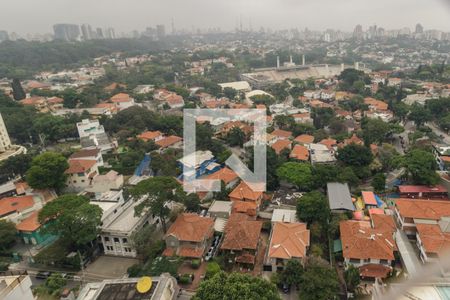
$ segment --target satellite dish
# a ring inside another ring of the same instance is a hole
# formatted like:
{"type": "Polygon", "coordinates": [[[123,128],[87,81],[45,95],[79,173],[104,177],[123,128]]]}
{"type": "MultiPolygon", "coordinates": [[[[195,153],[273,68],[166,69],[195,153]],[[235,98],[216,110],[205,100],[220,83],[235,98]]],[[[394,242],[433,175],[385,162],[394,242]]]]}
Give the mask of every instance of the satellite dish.
{"type": "Polygon", "coordinates": [[[147,276],[143,276],[145,277],[140,278],[136,286],[137,291],[142,294],[146,293],[151,289],[152,285],[152,278],[147,276]]]}

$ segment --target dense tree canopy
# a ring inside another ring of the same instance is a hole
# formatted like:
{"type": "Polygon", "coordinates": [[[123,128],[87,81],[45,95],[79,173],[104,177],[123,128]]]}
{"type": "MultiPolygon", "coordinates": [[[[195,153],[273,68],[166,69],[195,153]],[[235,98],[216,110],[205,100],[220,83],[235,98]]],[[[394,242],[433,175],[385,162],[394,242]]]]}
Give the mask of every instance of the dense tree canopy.
{"type": "Polygon", "coordinates": [[[373,160],[373,156],[371,150],[367,147],[359,145],[352,143],[338,150],[338,154],[337,156],[338,160],[349,166],[358,167],[366,166],[370,164],[373,160]]]}
{"type": "Polygon", "coordinates": [[[329,218],[330,213],[329,211],[327,198],[321,193],[317,191],[313,191],[303,195],[303,196],[298,199],[297,204],[297,215],[298,219],[309,224],[317,221],[323,224],[325,224],[329,218]]]}
{"type": "Polygon", "coordinates": [[[26,174],[26,180],[29,185],[34,188],[39,189],[53,188],[59,190],[65,186],[66,178],[67,177],[64,173],[69,166],[65,157],[59,153],[51,152],[45,152],[35,157],[34,157],[31,163],[31,167],[29,169],[26,174]]]}
{"type": "Polygon", "coordinates": [[[319,300],[332,299],[336,298],[339,292],[339,283],[336,271],[329,266],[326,262],[316,259],[310,258],[302,275],[302,280],[300,286],[299,299],[304,300],[319,300]]]}
{"type": "Polygon", "coordinates": [[[14,244],[16,237],[16,229],[15,224],[7,220],[0,220],[0,251],[4,251],[6,250],[14,244]]]}
{"type": "Polygon", "coordinates": [[[99,226],[101,222],[102,210],[99,206],[91,204],[88,198],[83,196],[79,196],[74,194],[66,194],[46,204],[39,213],[39,222],[46,225],[45,230],[50,233],[59,237],[70,246],[81,246],[95,239],[99,233],[99,226]]]}
{"type": "Polygon", "coordinates": [[[432,185],[437,184],[439,180],[439,176],[436,172],[437,165],[434,157],[432,153],[422,150],[418,149],[414,149],[406,154],[404,161],[404,166],[407,172],[415,184],[432,185]]]}
{"type": "Polygon", "coordinates": [[[276,287],[268,281],[260,277],[255,277],[246,274],[234,273],[228,274],[221,272],[215,275],[211,278],[202,282],[201,283],[196,293],[192,299],[195,300],[212,300],[235,299],[262,300],[277,300],[281,298],[276,287]]]}

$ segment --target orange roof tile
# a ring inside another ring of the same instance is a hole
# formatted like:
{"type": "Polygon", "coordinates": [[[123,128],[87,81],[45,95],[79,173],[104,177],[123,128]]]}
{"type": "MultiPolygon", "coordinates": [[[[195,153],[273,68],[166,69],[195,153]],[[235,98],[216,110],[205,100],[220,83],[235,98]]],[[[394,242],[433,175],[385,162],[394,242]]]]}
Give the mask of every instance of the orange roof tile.
{"type": "Polygon", "coordinates": [[[384,102],[370,97],[366,97],[364,100],[364,103],[375,108],[377,110],[381,110],[383,111],[388,110],[388,104],[384,102]]]}
{"type": "Polygon", "coordinates": [[[205,249],[203,248],[196,248],[184,247],[180,247],[177,254],[178,256],[192,258],[201,258],[203,255],[205,249]]]}
{"type": "Polygon", "coordinates": [[[95,160],[72,159],[68,161],[69,165],[69,168],[64,172],[67,174],[83,173],[90,169],[91,168],[96,164],[95,160]]]}
{"type": "Polygon", "coordinates": [[[129,94],[123,93],[119,93],[111,97],[111,101],[115,103],[124,102],[128,102],[132,101],[132,99],[129,94]]]}
{"type": "Polygon", "coordinates": [[[284,138],[288,138],[292,136],[292,132],[279,129],[277,129],[275,130],[274,131],[270,133],[275,136],[284,138]]]}
{"type": "Polygon", "coordinates": [[[224,167],[218,171],[211,174],[206,177],[206,179],[217,179],[222,181],[226,184],[227,184],[238,178],[237,174],[234,171],[227,167],[224,167]]]}
{"type": "Polygon", "coordinates": [[[301,258],[305,257],[307,248],[310,244],[310,232],[307,228],[305,223],[291,223],[275,222],[272,229],[272,233],[268,253],[270,258],[290,259],[293,258],[301,258]]]}
{"type": "Polygon", "coordinates": [[[259,240],[260,234],[262,227],[262,222],[258,221],[248,220],[246,215],[238,214],[231,214],[224,231],[224,239],[221,246],[221,249],[228,250],[233,250],[240,251],[246,249],[251,249],[256,250],[259,240]]]}
{"type": "Polygon", "coordinates": [[[260,200],[263,194],[263,192],[259,191],[254,191],[243,181],[241,181],[239,185],[229,194],[229,197],[233,200],[249,200],[254,201],[256,202],[260,200]]]}
{"type": "Polygon", "coordinates": [[[160,131],[145,131],[137,136],[137,138],[138,138],[145,141],[153,140],[163,135],[162,134],[160,131]]]}
{"type": "Polygon", "coordinates": [[[363,191],[361,192],[362,196],[362,199],[366,205],[377,205],[377,200],[376,202],[375,194],[373,192],[369,191],[363,191]]]}
{"type": "Polygon", "coordinates": [[[308,161],[309,159],[309,150],[305,146],[299,145],[295,145],[293,149],[290,154],[290,158],[292,158],[304,161],[308,161]]]}
{"type": "Polygon", "coordinates": [[[387,232],[391,231],[392,232],[396,231],[396,225],[394,220],[392,216],[391,215],[379,214],[372,214],[371,217],[374,229],[379,229],[387,232]]]}
{"type": "Polygon", "coordinates": [[[36,211],[16,225],[16,229],[19,231],[33,232],[41,227],[41,225],[38,220],[38,216],[39,212],[37,211],[36,211]]]}
{"type": "Polygon", "coordinates": [[[392,268],[390,267],[379,264],[367,264],[359,267],[359,272],[361,277],[372,278],[386,278],[392,270],[392,268]]]}
{"type": "Polygon", "coordinates": [[[450,233],[443,232],[438,224],[416,224],[417,230],[421,240],[424,248],[427,253],[434,253],[440,256],[447,254],[450,247],[450,233]]]}
{"type": "Polygon", "coordinates": [[[174,135],[173,135],[162,139],[155,142],[160,148],[166,148],[177,143],[182,141],[182,138],[174,135]]]}
{"type": "Polygon", "coordinates": [[[291,141],[287,140],[278,140],[273,144],[271,146],[277,154],[279,154],[285,149],[290,149],[291,145],[291,141]]]}
{"type": "Polygon", "coordinates": [[[379,229],[375,229],[371,227],[369,222],[363,221],[358,221],[348,220],[340,222],[340,232],[344,258],[353,259],[379,259],[394,260],[394,250],[396,250],[395,242],[393,238],[393,233],[379,229]]]}
{"type": "Polygon", "coordinates": [[[413,218],[427,219],[434,220],[439,220],[443,216],[450,216],[450,201],[427,200],[409,199],[401,198],[396,200],[395,205],[399,212],[402,217],[413,218]]]}
{"type": "Polygon", "coordinates": [[[257,204],[254,202],[237,201],[233,201],[233,212],[246,214],[249,216],[256,216],[257,212],[257,204]]]}
{"type": "Polygon", "coordinates": [[[293,140],[296,142],[297,142],[301,144],[309,144],[314,142],[314,136],[305,134],[303,134],[298,136],[293,140]]]}
{"type": "Polygon", "coordinates": [[[207,217],[201,217],[197,214],[183,213],[177,217],[176,221],[172,224],[166,234],[166,236],[172,235],[181,241],[200,242],[207,238],[212,237],[213,231],[214,219],[207,217]]]}
{"type": "Polygon", "coordinates": [[[353,143],[359,145],[363,145],[364,143],[360,138],[355,135],[357,134],[354,134],[350,137],[352,138],[345,139],[344,142],[345,145],[349,145],[353,143]]]}
{"type": "Polygon", "coordinates": [[[0,217],[8,215],[14,212],[20,212],[34,206],[34,203],[33,196],[21,196],[17,197],[8,197],[0,199],[0,217]]]}
{"type": "Polygon", "coordinates": [[[319,142],[319,143],[324,145],[327,146],[328,149],[331,150],[333,149],[333,147],[337,146],[337,142],[336,140],[331,138],[326,138],[328,139],[324,139],[319,142]]]}

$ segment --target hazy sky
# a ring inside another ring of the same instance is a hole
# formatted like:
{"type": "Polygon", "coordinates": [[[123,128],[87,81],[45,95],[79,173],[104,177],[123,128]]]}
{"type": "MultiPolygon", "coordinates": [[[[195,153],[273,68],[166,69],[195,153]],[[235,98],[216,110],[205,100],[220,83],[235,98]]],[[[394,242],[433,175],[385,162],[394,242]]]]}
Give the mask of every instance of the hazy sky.
{"type": "Polygon", "coordinates": [[[357,23],[365,27],[376,24],[387,29],[406,27],[413,28],[418,21],[427,29],[432,28],[450,31],[450,0],[0,0],[0,29],[16,32],[20,34],[52,32],[52,25],[56,23],[73,23],[77,24],[88,23],[95,27],[115,27],[117,32],[146,29],[144,27],[166,24],[166,31],[170,31],[170,24],[173,17],[176,28],[203,28],[220,27],[224,29],[235,29],[241,14],[243,27],[248,29],[250,21],[254,30],[262,26],[280,29],[296,27],[302,29],[306,27],[320,30],[330,28],[351,31],[357,23]]]}

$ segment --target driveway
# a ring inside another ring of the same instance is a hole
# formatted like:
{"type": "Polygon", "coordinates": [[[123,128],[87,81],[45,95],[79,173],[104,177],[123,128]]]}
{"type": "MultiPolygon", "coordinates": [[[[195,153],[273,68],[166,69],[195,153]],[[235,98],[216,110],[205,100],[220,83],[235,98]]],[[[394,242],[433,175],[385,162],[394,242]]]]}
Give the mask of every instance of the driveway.
{"type": "MultiPolygon", "coordinates": [[[[127,274],[127,269],[131,266],[135,264],[139,263],[139,260],[133,258],[129,258],[108,256],[100,256],[92,263],[87,266],[84,271],[85,280],[90,281],[100,281],[106,279],[110,279],[121,278],[127,274]]],[[[77,275],[82,277],[83,273],[80,271],[77,275]]]]}

